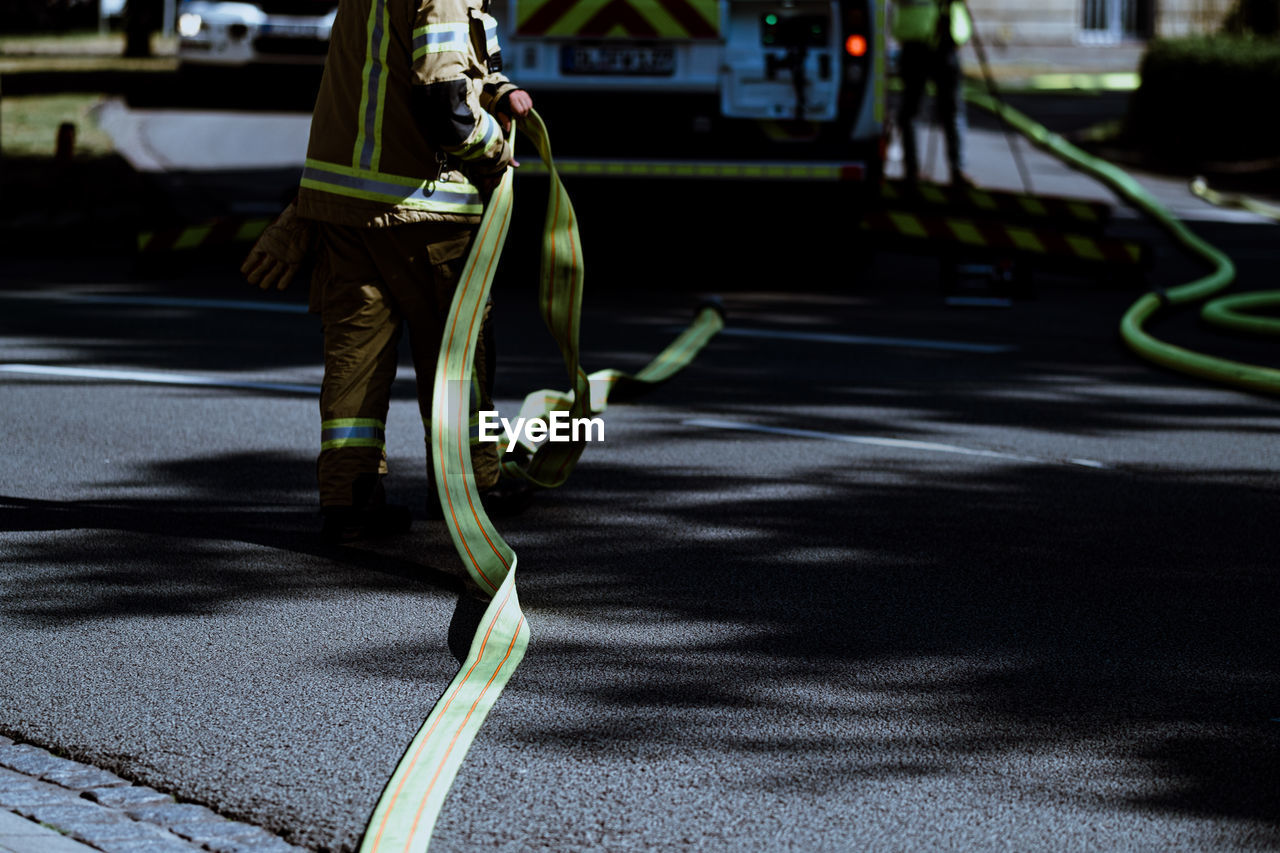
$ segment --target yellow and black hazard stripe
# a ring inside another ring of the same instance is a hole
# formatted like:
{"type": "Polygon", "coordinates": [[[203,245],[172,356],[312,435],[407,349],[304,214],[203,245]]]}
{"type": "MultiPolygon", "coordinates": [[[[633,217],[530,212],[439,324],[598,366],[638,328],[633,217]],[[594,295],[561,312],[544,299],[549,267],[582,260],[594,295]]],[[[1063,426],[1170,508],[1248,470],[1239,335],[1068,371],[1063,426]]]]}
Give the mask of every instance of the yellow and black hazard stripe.
{"type": "MultiPolygon", "coordinates": [[[[735,161],[681,160],[625,160],[557,159],[556,169],[560,175],[612,178],[715,179],[762,181],[859,182],[867,178],[867,166],[861,162],[735,161]]],[[[547,170],[542,163],[523,163],[516,171],[516,176],[547,175],[547,170]]]]}
{"type": "Polygon", "coordinates": [[[892,206],[902,208],[938,207],[946,208],[1009,220],[1016,220],[1067,223],[1092,231],[1103,228],[1110,219],[1112,208],[1106,203],[1083,199],[1004,192],[972,187],[951,187],[929,183],[911,183],[899,181],[884,181],[881,186],[881,198],[892,206]]]}
{"type": "Polygon", "coordinates": [[[553,38],[700,39],[717,39],[720,33],[719,0],[518,0],[516,14],[516,35],[553,38]]]}
{"type": "Polygon", "coordinates": [[[269,218],[224,217],[201,224],[168,229],[139,232],[137,239],[137,252],[146,254],[200,249],[255,241],[273,220],[269,218]]]}
{"type": "Polygon", "coordinates": [[[1054,228],[1035,228],[986,219],[945,216],[928,216],[901,210],[884,210],[866,214],[859,225],[863,230],[911,240],[927,240],[941,244],[957,244],[969,248],[1116,265],[1141,266],[1148,262],[1145,247],[1139,243],[1076,233],[1064,232],[1054,228]]]}

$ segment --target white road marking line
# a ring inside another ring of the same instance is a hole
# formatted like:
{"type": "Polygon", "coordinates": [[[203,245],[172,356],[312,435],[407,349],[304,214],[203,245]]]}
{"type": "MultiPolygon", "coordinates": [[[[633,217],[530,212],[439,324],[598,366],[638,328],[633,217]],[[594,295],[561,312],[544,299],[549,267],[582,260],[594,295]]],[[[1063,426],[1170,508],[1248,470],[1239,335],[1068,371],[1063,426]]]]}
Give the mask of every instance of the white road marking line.
{"type": "MultiPolygon", "coordinates": [[[[988,344],[922,339],[728,327],[720,331],[720,336],[763,339],[791,340],[808,342],[923,349],[938,351],[996,354],[1015,352],[1020,348],[1016,345],[988,344]]],[[[226,300],[202,298],[25,292],[4,293],[0,298],[15,298],[36,300],[58,300],[95,304],[148,306],[152,307],[205,308],[276,313],[306,314],[310,310],[306,304],[240,300],[226,300]]]]}
{"type": "Polygon", "coordinates": [[[1068,464],[1097,469],[1108,469],[1109,465],[1093,460],[1075,458],[1060,460],[1020,455],[933,442],[866,436],[856,436],[809,430],[769,426],[710,418],[696,418],[683,421],[683,425],[719,429],[753,432],[825,440],[864,445],[935,452],[1041,464],[1068,464]]]}
{"type": "Polygon", "coordinates": [[[943,341],[939,340],[853,335],[830,333],[756,329],[736,327],[727,327],[719,332],[720,336],[801,341],[812,342],[925,349],[941,351],[999,354],[1017,351],[1019,347],[1012,345],[943,341]]]}
{"type": "Polygon", "coordinates": [[[1078,466],[1104,470],[1110,467],[1104,463],[1094,460],[1079,458],[1070,458],[1064,461],[1078,466]]]}
{"type": "Polygon", "coordinates": [[[320,385],[255,382],[205,377],[175,373],[66,367],[47,365],[17,364],[0,364],[0,372],[5,373],[38,375],[157,384],[240,389],[312,394],[319,394],[320,385]]]}
{"type": "Polygon", "coordinates": [[[0,298],[13,298],[33,300],[51,300],[114,305],[134,305],[154,307],[207,308],[277,313],[308,313],[308,306],[304,304],[261,301],[208,299],[204,298],[110,295],[67,293],[16,292],[0,294],[0,298]]]}

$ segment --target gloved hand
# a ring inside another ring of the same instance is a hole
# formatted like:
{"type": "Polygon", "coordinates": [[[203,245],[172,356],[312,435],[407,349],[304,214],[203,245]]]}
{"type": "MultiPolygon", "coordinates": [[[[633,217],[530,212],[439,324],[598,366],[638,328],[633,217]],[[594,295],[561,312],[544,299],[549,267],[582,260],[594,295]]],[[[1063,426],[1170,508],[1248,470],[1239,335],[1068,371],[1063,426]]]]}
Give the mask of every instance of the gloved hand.
{"type": "Polygon", "coordinates": [[[467,175],[472,184],[478,188],[485,199],[489,198],[499,185],[508,167],[513,164],[512,155],[512,145],[508,140],[504,145],[504,149],[498,164],[495,169],[483,171],[476,168],[468,170],[467,175]]]}
{"type": "MultiPolygon", "coordinates": [[[[512,117],[525,118],[533,108],[532,98],[525,90],[515,89],[504,95],[497,103],[495,113],[505,134],[509,134],[510,130],[512,117]]],[[[518,167],[518,162],[512,164],[518,167]]]]}
{"type": "Polygon", "coordinates": [[[249,282],[265,290],[274,284],[277,290],[283,290],[289,285],[314,245],[314,225],[309,221],[297,218],[297,207],[295,201],[290,203],[258,239],[242,265],[241,270],[249,282]]]}

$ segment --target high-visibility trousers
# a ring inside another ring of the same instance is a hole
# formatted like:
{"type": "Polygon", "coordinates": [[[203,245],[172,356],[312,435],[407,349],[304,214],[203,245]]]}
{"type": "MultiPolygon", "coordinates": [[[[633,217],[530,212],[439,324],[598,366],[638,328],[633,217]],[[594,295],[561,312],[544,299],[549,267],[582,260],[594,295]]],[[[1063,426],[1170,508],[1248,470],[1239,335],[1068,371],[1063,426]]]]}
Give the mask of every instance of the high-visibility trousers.
{"type": "MultiPolygon", "coordinates": [[[[319,223],[319,251],[311,289],[311,310],[320,315],[324,337],[324,374],[321,393],[321,446],[317,466],[321,506],[347,506],[360,503],[363,495],[353,496],[353,486],[362,475],[387,473],[385,426],[402,330],[407,326],[426,440],[429,483],[431,395],[435,368],[451,300],[476,226],[453,223],[425,222],[368,229],[319,223]]],[[[472,422],[478,410],[492,410],[493,348],[489,309],[487,305],[475,361],[472,422]]],[[[476,441],[473,429],[471,455],[479,490],[497,483],[499,472],[497,443],[476,441]]]]}

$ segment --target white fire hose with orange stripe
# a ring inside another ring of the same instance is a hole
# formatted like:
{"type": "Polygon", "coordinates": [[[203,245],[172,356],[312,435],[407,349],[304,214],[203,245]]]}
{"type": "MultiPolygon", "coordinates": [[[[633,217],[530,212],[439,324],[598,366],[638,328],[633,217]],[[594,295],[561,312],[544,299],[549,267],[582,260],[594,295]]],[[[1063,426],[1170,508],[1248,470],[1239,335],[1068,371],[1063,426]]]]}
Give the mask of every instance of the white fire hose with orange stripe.
{"type": "MultiPolygon", "coordinates": [[[[489,202],[456,291],[446,326],[434,381],[431,444],[437,491],[455,547],[474,586],[491,599],[462,667],[412,741],[376,806],[360,850],[364,853],[403,853],[426,850],[439,811],[462,761],[483,720],[521,660],[529,638],[528,624],[521,610],[515,584],[516,554],[493,526],[474,487],[469,448],[470,388],[473,358],[483,312],[512,214],[512,173],[509,169],[489,202]]],[[[572,390],[565,392],[536,391],[527,398],[522,416],[568,411],[575,419],[604,411],[610,392],[624,385],[650,385],[663,381],[685,366],[724,325],[718,305],[702,306],[693,323],[643,370],[633,376],[611,370],[587,375],[580,365],[578,335],[583,283],[582,253],[573,208],[555,169],[545,128],[537,112],[531,112],[522,130],[535,145],[550,176],[550,193],[543,242],[540,295],[545,321],[563,355],[572,390]]],[[[563,484],[583,450],[582,442],[548,442],[535,449],[527,464],[506,463],[504,472],[547,487],[563,484]]]]}

